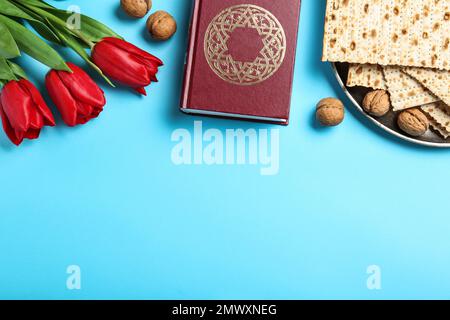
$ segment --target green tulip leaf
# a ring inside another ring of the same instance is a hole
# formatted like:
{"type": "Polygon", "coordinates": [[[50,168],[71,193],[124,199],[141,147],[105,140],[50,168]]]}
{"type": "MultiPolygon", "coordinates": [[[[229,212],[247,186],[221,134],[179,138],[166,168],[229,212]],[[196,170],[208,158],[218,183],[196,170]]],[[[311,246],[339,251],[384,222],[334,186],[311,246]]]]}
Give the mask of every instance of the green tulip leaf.
{"type": "MultiPolygon", "coordinates": [[[[116,33],[111,29],[102,23],[92,18],[82,14],[79,15],[80,21],[80,29],[76,31],[80,31],[88,39],[93,42],[97,42],[106,37],[112,37],[121,38],[121,36],[116,33]]],[[[62,10],[56,9],[49,9],[49,12],[65,22],[71,21],[69,19],[73,18],[78,13],[67,12],[62,10]]]]}
{"type": "Polygon", "coordinates": [[[42,8],[47,9],[53,8],[52,6],[42,1],[38,0],[11,0],[14,1],[16,3],[21,3],[28,4],[33,6],[42,8]]]}
{"type": "Polygon", "coordinates": [[[56,51],[40,38],[21,24],[7,17],[0,15],[0,22],[4,23],[8,28],[11,34],[14,38],[20,50],[53,69],[69,71],[71,70],[66,64],[64,60],[56,51]]]}
{"type": "Polygon", "coordinates": [[[0,0],[0,13],[9,16],[26,19],[27,20],[32,20],[34,19],[23,10],[9,1],[7,0],[0,0]]]}
{"type": "Polygon", "coordinates": [[[48,27],[49,26],[44,23],[39,21],[29,21],[30,25],[45,39],[56,44],[61,45],[63,44],[60,38],[48,27]]]}
{"type": "Polygon", "coordinates": [[[17,44],[13,37],[8,28],[5,24],[0,21],[0,56],[7,59],[12,58],[14,58],[21,55],[17,44]]]}
{"type": "MultiPolygon", "coordinates": [[[[51,29],[48,25],[46,18],[41,16],[22,4],[18,4],[21,10],[25,13],[27,17],[22,17],[27,20],[34,29],[45,39],[49,41],[60,45],[62,44],[60,40],[57,36],[51,29]]],[[[8,1],[6,0],[0,0],[0,1],[8,1]]]]}
{"type": "Polygon", "coordinates": [[[3,58],[0,58],[0,79],[3,80],[9,81],[15,78],[14,73],[12,72],[7,60],[3,58]]]}
{"type": "Polygon", "coordinates": [[[9,65],[10,69],[14,75],[15,75],[19,78],[27,79],[27,76],[24,70],[17,64],[10,61],[7,61],[8,65],[9,65]]]}

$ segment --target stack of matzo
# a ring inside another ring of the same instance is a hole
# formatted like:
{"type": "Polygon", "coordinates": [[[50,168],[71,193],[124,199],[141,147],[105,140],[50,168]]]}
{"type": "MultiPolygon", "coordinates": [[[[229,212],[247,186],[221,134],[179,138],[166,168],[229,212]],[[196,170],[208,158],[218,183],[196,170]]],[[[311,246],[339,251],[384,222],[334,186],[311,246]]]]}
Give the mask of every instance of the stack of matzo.
{"type": "Polygon", "coordinates": [[[435,130],[447,139],[450,135],[450,0],[327,0],[327,6],[323,55],[323,61],[342,62],[350,63],[347,86],[361,86],[377,89],[387,89],[390,94],[394,112],[414,107],[420,107],[429,117],[435,130]]]}

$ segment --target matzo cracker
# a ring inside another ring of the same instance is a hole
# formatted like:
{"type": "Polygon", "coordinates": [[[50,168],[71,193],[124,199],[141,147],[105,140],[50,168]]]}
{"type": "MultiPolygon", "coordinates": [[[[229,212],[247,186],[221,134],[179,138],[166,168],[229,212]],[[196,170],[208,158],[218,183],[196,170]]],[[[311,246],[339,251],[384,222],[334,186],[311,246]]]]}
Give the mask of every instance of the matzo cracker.
{"type": "Polygon", "coordinates": [[[450,133],[450,115],[445,111],[445,107],[442,102],[438,103],[435,103],[427,105],[422,107],[422,110],[434,120],[435,120],[438,125],[444,130],[449,133],[450,133]]]}
{"type": "Polygon", "coordinates": [[[383,72],[382,67],[378,65],[362,64],[350,64],[347,81],[347,86],[352,87],[359,86],[376,89],[381,89],[386,90],[387,88],[386,83],[383,72]]]}
{"type": "Polygon", "coordinates": [[[446,104],[449,110],[450,102],[450,71],[435,70],[424,68],[405,68],[404,71],[414,78],[435,95],[439,98],[446,104]]]}
{"type": "Polygon", "coordinates": [[[438,101],[440,100],[430,92],[416,80],[402,71],[400,67],[386,66],[383,69],[386,82],[391,99],[392,106],[394,111],[398,111],[414,107],[421,106],[438,101]]]}
{"type": "Polygon", "coordinates": [[[450,12],[449,8],[450,0],[417,0],[411,1],[401,0],[327,0],[327,7],[324,37],[323,60],[337,62],[425,67],[450,70],[449,60],[450,56],[450,12]]]}

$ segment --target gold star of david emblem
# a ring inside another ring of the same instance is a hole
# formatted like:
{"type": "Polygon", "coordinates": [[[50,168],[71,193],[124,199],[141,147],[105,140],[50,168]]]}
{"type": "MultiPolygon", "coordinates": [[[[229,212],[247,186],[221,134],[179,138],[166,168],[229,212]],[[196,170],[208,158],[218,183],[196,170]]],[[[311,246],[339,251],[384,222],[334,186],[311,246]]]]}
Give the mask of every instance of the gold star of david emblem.
{"type": "Polygon", "coordinates": [[[204,47],[205,56],[209,65],[216,75],[225,81],[239,85],[254,85],[262,82],[268,79],[279,69],[283,62],[286,52],[286,36],[282,25],[272,13],[261,7],[248,4],[243,4],[230,7],[220,12],[210,23],[205,34],[204,47]],[[248,28],[255,29],[259,35],[262,42],[261,49],[253,61],[239,61],[230,53],[228,43],[233,33],[238,28],[248,28]]]}

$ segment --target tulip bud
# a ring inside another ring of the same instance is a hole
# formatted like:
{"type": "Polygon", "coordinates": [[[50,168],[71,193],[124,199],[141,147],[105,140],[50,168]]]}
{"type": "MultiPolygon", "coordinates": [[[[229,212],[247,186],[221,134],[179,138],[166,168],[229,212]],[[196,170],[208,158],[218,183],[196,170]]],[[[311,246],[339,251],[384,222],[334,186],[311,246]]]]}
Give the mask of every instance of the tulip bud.
{"type": "Polygon", "coordinates": [[[99,87],[84,70],[72,63],[66,63],[73,72],[71,73],[64,71],[52,70],[47,74],[45,83],[50,96],[60,112],[63,120],[69,126],[73,126],[83,124],[96,117],[101,113],[106,102],[103,91],[99,87]]]}
{"type": "Polygon", "coordinates": [[[122,84],[129,86],[141,94],[146,95],[145,87],[152,82],[157,82],[156,75],[159,67],[163,65],[162,61],[158,58],[121,39],[110,37],[103,39],[94,46],[92,53],[92,60],[106,75],[122,84]]]}
{"type": "Polygon", "coordinates": [[[0,114],[4,130],[8,137],[16,145],[20,145],[24,139],[34,139],[38,138],[41,130],[44,126],[54,126],[55,124],[53,116],[39,91],[32,83],[25,79],[9,81],[2,89],[0,97],[0,114]]]}

